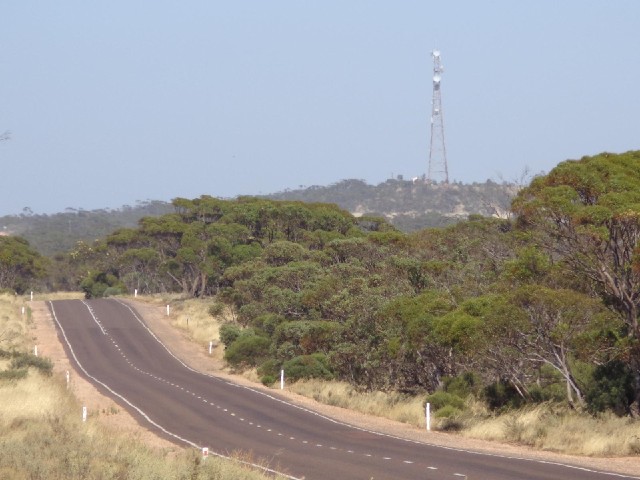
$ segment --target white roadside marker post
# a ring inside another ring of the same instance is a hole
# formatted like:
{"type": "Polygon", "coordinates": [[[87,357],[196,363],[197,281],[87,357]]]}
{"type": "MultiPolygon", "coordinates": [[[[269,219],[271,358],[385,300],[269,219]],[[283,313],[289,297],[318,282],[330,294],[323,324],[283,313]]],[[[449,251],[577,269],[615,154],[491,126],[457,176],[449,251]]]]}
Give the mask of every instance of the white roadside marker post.
{"type": "Polygon", "coordinates": [[[87,408],[88,407],[84,406],[82,408],[82,421],[85,422],[86,422],[87,418],[87,408]]]}
{"type": "Polygon", "coordinates": [[[170,314],[170,306],[168,303],[166,307],[167,316],[171,315],[170,314]]]}
{"type": "Polygon", "coordinates": [[[21,309],[22,316],[26,315],[25,314],[25,308],[23,305],[21,309]]]}
{"type": "Polygon", "coordinates": [[[209,344],[209,355],[211,355],[212,354],[213,342],[214,341],[210,341],[209,344]]]}
{"type": "Polygon", "coordinates": [[[36,344],[34,347],[34,356],[36,356],[37,358],[38,354],[38,347],[36,344]]]}
{"type": "Polygon", "coordinates": [[[206,460],[207,456],[208,458],[209,451],[208,447],[203,447],[202,450],[202,456],[203,460],[206,460]]]}
{"type": "Polygon", "coordinates": [[[66,372],[66,383],[67,389],[69,389],[70,379],[70,374],[68,370],[66,372]]]}
{"type": "Polygon", "coordinates": [[[426,430],[429,431],[431,430],[431,422],[430,407],[430,403],[427,402],[426,405],[426,430]]]}
{"type": "Polygon", "coordinates": [[[281,370],[280,383],[280,389],[283,390],[284,388],[284,369],[281,370]]]}
{"type": "Polygon", "coordinates": [[[33,291],[31,291],[30,294],[30,300],[33,301],[33,291]]]}
{"type": "Polygon", "coordinates": [[[138,290],[136,289],[134,289],[134,298],[137,298],[138,290]]]}

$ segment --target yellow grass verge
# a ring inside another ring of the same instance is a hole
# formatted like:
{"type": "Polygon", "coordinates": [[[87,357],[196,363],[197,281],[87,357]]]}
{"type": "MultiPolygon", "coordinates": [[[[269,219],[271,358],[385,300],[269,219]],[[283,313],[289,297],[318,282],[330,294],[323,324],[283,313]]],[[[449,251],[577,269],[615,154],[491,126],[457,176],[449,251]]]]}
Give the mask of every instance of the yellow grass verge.
{"type": "Polygon", "coordinates": [[[393,420],[424,428],[425,424],[423,405],[424,398],[418,397],[413,397],[392,392],[360,392],[346,382],[329,382],[317,380],[303,380],[288,385],[288,389],[301,395],[312,398],[319,402],[393,420]]]}
{"type": "Polygon", "coordinates": [[[611,414],[605,414],[595,417],[552,404],[542,404],[480,420],[471,420],[468,427],[461,432],[465,437],[528,445],[545,450],[585,456],[631,456],[640,454],[640,422],[631,418],[621,418],[611,414]]]}

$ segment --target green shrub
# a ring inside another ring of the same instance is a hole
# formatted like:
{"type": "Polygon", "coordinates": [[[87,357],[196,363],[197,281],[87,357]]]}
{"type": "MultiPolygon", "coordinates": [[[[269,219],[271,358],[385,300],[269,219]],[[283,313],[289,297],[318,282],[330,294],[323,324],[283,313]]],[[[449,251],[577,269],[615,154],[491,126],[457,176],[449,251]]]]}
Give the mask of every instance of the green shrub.
{"type": "Polygon", "coordinates": [[[285,322],[286,318],[280,315],[272,314],[265,314],[259,316],[252,321],[252,325],[257,329],[264,331],[267,335],[272,336],[280,324],[285,322]]]}
{"type": "Polygon", "coordinates": [[[461,398],[465,398],[470,395],[479,393],[482,383],[480,377],[473,372],[467,372],[455,377],[445,377],[443,380],[444,385],[443,389],[446,392],[456,395],[461,398]]]}
{"type": "Polygon", "coordinates": [[[281,363],[274,359],[269,359],[258,367],[257,371],[258,375],[263,376],[271,376],[276,377],[279,375],[281,368],[281,363]]]}
{"type": "Polygon", "coordinates": [[[219,333],[220,339],[227,349],[233,342],[235,342],[239,338],[242,332],[241,328],[237,325],[233,324],[224,324],[219,328],[219,333]]]}
{"type": "Polygon", "coordinates": [[[456,418],[454,417],[447,417],[443,418],[437,428],[441,431],[450,432],[457,432],[461,431],[464,427],[464,423],[456,418]]]}
{"type": "Polygon", "coordinates": [[[329,366],[328,359],[324,354],[317,353],[315,354],[298,356],[284,363],[282,367],[285,371],[287,378],[293,381],[301,379],[317,378],[319,379],[330,380],[335,377],[329,366]]]}
{"type": "Polygon", "coordinates": [[[464,409],[464,400],[458,396],[454,394],[443,391],[437,391],[432,394],[427,396],[426,402],[431,404],[431,409],[435,412],[448,406],[460,410],[464,409]]]}
{"type": "Polygon", "coordinates": [[[28,368],[31,367],[38,369],[43,374],[49,376],[52,374],[53,365],[50,359],[36,356],[32,354],[23,352],[11,351],[0,349],[0,358],[10,358],[11,360],[8,370],[2,371],[0,373],[0,379],[12,380],[25,378],[28,372],[28,368]]]}
{"type": "Polygon", "coordinates": [[[529,389],[530,400],[535,403],[541,403],[549,401],[558,402],[566,401],[566,385],[562,385],[561,383],[554,383],[544,386],[532,385],[529,389]]]}
{"type": "Polygon", "coordinates": [[[81,282],[80,286],[85,295],[86,298],[99,298],[111,295],[121,294],[121,293],[126,292],[126,286],[116,276],[111,273],[101,272],[90,272],[88,276],[81,282]]]}
{"type": "Polygon", "coordinates": [[[272,375],[265,375],[261,377],[261,383],[266,386],[270,386],[274,384],[276,381],[276,377],[275,377],[272,375]]]}
{"type": "Polygon", "coordinates": [[[460,414],[462,410],[452,405],[446,405],[435,412],[435,418],[454,418],[460,414]]]}
{"type": "Polygon", "coordinates": [[[255,335],[241,335],[232,343],[227,347],[224,356],[228,363],[235,367],[250,366],[252,367],[260,364],[267,358],[271,342],[268,338],[255,335]]]}
{"type": "Polygon", "coordinates": [[[484,388],[482,393],[485,400],[490,409],[497,410],[504,408],[518,408],[525,402],[522,398],[511,384],[499,381],[489,385],[484,388]]]}
{"type": "Polygon", "coordinates": [[[222,315],[224,312],[225,307],[222,303],[218,303],[216,302],[211,305],[208,309],[208,313],[211,317],[216,318],[222,315]]]}
{"type": "Polygon", "coordinates": [[[16,370],[31,367],[37,368],[42,373],[48,376],[52,374],[53,365],[50,359],[33,355],[28,353],[14,353],[12,357],[10,368],[16,370]]]}
{"type": "Polygon", "coordinates": [[[620,361],[614,361],[612,362],[598,366],[593,373],[593,378],[586,390],[585,397],[589,410],[593,413],[609,410],[613,411],[616,415],[623,416],[629,412],[629,408],[634,399],[634,382],[633,373],[626,364],[620,361]]]}

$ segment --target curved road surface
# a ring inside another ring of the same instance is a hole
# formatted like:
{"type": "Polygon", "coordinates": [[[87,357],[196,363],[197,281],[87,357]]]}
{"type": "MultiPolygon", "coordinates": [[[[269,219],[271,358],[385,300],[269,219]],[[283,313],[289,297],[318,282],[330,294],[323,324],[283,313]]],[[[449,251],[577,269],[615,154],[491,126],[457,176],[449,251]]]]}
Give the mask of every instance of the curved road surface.
{"type": "Polygon", "coordinates": [[[192,370],[171,354],[150,331],[135,310],[123,302],[112,299],[98,299],[89,301],[69,300],[50,302],[51,312],[68,354],[80,372],[145,424],[171,440],[197,448],[208,447],[211,454],[226,456],[242,453],[242,457],[296,479],[374,479],[486,480],[540,479],[597,479],[634,478],[559,464],[491,455],[435,446],[374,433],[350,426],[289,403],[283,399],[192,370]]]}

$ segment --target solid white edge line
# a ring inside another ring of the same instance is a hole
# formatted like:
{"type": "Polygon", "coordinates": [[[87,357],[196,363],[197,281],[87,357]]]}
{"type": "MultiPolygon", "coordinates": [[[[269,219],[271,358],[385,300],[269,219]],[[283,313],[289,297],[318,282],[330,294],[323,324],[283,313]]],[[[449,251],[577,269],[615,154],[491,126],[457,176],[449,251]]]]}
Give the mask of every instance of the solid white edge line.
{"type": "MultiPolygon", "coordinates": [[[[201,451],[201,448],[197,444],[174,433],[169,431],[159,424],[153,421],[146,413],[123,396],[115,391],[107,385],[89,374],[77,358],[64,330],[57,317],[52,301],[48,301],[55,321],[58,326],[69,349],[77,365],[85,375],[106,389],[111,393],[119,398],[145,418],[148,422],[166,434],[183,442],[201,451]]],[[[253,463],[237,459],[209,450],[209,452],[215,456],[242,464],[257,469],[274,474],[282,476],[291,480],[303,480],[299,478],[291,476],[281,472],[253,463]]]]}

